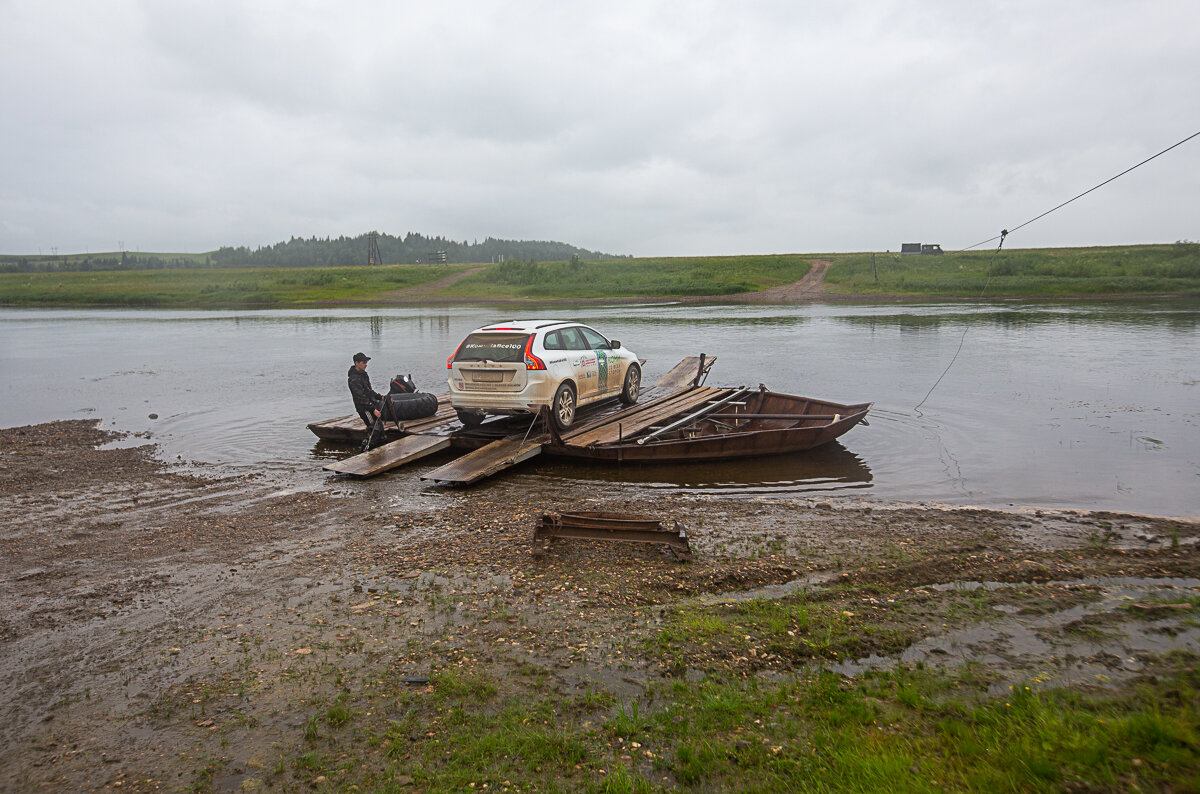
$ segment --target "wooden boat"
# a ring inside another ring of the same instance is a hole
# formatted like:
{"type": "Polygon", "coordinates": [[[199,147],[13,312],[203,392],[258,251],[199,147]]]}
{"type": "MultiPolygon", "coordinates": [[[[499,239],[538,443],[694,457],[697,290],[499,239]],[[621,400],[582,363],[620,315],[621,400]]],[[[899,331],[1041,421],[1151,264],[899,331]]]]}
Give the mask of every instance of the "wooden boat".
{"type": "Polygon", "coordinates": [[[756,388],[725,388],[695,387],[684,393],[626,410],[602,423],[593,423],[579,432],[562,434],[555,432],[551,423],[546,453],[589,459],[617,461],[663,461],[708,460],[783,454],[807,450],[834,440],[865,420],[872,403],[844,404],[770,391],[761,385],[756,388]]]}

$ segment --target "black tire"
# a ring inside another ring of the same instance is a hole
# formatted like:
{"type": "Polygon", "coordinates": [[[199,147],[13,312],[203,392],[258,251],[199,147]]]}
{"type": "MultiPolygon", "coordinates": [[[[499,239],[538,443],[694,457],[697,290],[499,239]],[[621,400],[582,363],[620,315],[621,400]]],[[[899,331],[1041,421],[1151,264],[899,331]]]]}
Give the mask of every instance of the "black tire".
{"type": "Polygon", "coordinates": [[[636,403],[640,394],[641,374],[639,365],[631,363],[627,370],[622,391],[619,398],[622,403],[626,405],[632,405],[636,403]]]}
{"type": "Polygon", "coordinates": [[[472,428],[477,426],[483,422],[485,415],[482,411],[478,411],[465,409],[456,409],[456,413],[459,421],[466,428],[472,428]]]}
{"type": "Polygon", "coordinates": [[[551,412],[556,428],[561,431],[568,429],[574,421],[576,410],[576,393],[572,384],[564,382],[556,391],[551,406],[551,412]]]}
{"type": "Polygon", "coordinates": [[[429,393],[396,393],[388,396],[387,414],[386,418],[392,421],[408,421],[433,416],[438,410],[438,399],[436,395],[429,393]]]}

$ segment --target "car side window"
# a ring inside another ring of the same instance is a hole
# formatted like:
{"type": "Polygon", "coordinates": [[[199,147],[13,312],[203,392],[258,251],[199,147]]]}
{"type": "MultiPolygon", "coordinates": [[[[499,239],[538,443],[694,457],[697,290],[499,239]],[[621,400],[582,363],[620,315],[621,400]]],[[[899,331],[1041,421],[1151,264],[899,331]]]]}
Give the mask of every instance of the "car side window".
{"type": "Polygon", "coordinates": [[[553,331],[546,335],[543,345],[544,349],[549,350],[565,350],[566,348],[561,335],[561,331],[553,331]]]}
{"type": "Polygon", "coordinates": [[[577,327],[562,329],[557,333],[560,333],[565,345],[565,349],[570,350],[587,350],[591,349],[577,327]]]}
{"type": "Polygon", "coordinates": [[[582,327],[577,330],[582,332],[587,341],[589,349],[598,350],[606,350],[610,349],[609,343],[603,336],[589,328],[582,327]]]}

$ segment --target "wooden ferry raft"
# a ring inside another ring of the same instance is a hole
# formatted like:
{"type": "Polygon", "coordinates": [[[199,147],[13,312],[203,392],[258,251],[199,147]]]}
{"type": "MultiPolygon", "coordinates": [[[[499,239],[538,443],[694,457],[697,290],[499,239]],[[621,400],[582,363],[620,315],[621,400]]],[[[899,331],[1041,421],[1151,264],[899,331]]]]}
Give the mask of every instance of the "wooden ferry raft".
{"type": "MultiPolygon", "coordinates": [[[[368,452],[324,466],[324,470],[359,477],[374,476],[450,447],[475,451],[439,469],[446,481],[460,483],[473,482],[498,472],[540,453],[547,435],[532,425],[539,417],[497,418],[471,429],[463,428],[450,404],[448,393],[440,394],[438,410],[434,416],[414,421],[384,424],[388,442],[368,452]],[[520,435],[522,443],[514,445],[513,440],[520,435]],[[536,429],[537,434],[532,443],[527,443],[536,429]]],[[[642,393],[648,398],[696,384],[706,377],[716,358],[702,356],[686,358],[642,393]]],[[[308,429],[324,441],[359,443],[365,439],[367,430],[356,413],[309,424],[308,429]]],[[[619,411],[623,406],[614,400],[581,409],[577,416],[580,426],[619,411]]]]}
{"type": "MultiPolygon", "coordinates": [[[[573,427],[559,433],[544,411],[540,417],[491,421],[472,429],[462,428],[451,409],[440,404],[435,416],[389,428],[398,438],[376,449],[324,467],[328,471],[362,477],[372,476],[447,448],[474,450],[420,477],[436,484],[471,484],[540,454],[614,461],[668,461],[733,458],[802,451],[831,441],[866,419],[870,403],[847,405],[771,392],[763,386],[722,388],[701,385],[715,359],[702,356],[685,359],[644,393],[644,401],[625,407],[616,401],[579,412],[573,427]]],[[[348,419],[344,417],[308,426],[318,436],[348,419]]],[[[354,417],[360,439],[364,433],[361,421],[354,417]]]]}

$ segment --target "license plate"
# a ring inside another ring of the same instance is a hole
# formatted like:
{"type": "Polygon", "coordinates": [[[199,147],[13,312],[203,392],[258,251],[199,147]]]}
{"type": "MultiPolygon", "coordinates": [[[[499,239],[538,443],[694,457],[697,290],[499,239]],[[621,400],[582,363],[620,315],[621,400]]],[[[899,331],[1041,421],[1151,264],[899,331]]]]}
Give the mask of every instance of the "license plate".
{"type": "Polygon", "coordinates": [[[476,382],[497,383],[503,381],[503,373],[499,372],[474,372],[472,375],[472,380],[476,382]]]}

